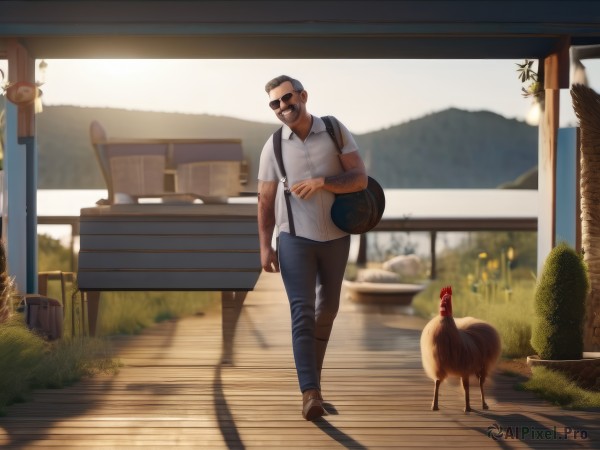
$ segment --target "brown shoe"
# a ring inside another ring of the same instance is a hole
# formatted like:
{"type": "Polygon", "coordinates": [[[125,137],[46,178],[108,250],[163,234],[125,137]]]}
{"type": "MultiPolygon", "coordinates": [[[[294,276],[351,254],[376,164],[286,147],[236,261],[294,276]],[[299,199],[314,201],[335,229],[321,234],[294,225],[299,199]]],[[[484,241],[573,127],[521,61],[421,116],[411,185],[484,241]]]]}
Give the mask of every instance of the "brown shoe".
{"type": "Polygon", "coordinates": [[[323,407],[323,400],[319,390],[317,389],[309,389],[303,393],[303,407],[302,414],[305,419],[309,421],[312,421],[324,415],[326,410],[323,407]]]}

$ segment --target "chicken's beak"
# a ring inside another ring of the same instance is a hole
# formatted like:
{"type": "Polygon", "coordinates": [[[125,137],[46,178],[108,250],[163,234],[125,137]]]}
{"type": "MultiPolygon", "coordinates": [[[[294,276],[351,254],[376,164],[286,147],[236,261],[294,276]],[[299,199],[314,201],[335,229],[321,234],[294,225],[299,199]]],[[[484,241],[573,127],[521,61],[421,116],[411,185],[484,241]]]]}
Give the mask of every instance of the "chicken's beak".
{"type": "Polygon", "coordinates": [[[450,299],[446,296],[444,296],[440,303],[440,315],[444,317],[452,315],[450,307],[450,299]]]}

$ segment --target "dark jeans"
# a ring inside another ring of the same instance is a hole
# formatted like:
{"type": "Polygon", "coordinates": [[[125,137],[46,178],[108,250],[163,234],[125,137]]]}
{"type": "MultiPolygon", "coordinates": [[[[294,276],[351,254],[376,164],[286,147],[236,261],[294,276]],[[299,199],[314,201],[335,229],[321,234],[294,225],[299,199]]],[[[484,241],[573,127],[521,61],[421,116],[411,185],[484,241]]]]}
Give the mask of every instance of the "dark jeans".
{"type": "Polygon", "coordinates": [[[335,318],[339,308],[341,286],[349,254],[350,236],[326,242],[318,242],[280,232],[278,250],[280,269],[290,306],[292,330],[293,350],[299,384],[302,392],[308,389],[320,389],[320,374],[327,345],[335,318]]]}

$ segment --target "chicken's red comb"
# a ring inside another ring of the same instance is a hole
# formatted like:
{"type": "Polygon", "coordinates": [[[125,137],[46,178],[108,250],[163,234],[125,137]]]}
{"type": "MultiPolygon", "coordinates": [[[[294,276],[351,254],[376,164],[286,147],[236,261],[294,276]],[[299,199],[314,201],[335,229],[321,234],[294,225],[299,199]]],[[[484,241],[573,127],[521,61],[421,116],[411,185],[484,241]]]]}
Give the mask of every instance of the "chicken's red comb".
{"type": "Polygon", "coordinates": [[[440,299],[441,299],[446,295],[452,295],[452,290],[451,286],[447,286],[443,288],[442,287],[440,294],[440,299]]]}

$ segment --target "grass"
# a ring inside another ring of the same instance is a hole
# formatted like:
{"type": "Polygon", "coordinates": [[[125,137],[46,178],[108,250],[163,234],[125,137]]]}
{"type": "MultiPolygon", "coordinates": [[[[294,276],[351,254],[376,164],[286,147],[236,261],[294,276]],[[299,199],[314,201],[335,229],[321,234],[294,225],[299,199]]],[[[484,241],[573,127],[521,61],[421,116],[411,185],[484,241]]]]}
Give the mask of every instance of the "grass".
{"type": "Polygon", "coordinates": [[[219,304],[220,293],[216,292],[111,292],[101,294],[99,317],[99,336],[106,336],[124,334],[136,334],[155,323],[170,319],[188,316],[217,309],[219,304]]]}
{"type": "Polygon", "coordinates": [[[530,379],[519,385],[520,389],[533,392],[540,397],[558,406],[569,409],[600,409],[600,392],[583,389],[563,374],[543,367],[534,367],[532,370],[532,375],[530,379]]]}
{"type": "MultiPolygon", "coordinates": [[[[33,390],[39,388],[63,388],[85,377],[101,373],[115,373],[121,364],[114,356],[108,337],[117,334],[135,334],[157,322],[207,311],[219,307],[218,293],[207,292],[117,292],[102,294],[99,315],[99,338],[82,337],[80,331],[83,327],[82,322],[76,322],[76,330],[72,330],[71,320],[65,320],[64,326],[65,336],[60,340],[49,342],[33,333],[25,326],[22,314],[14,313],[8,321],[0,324],[0,414],[4,414],[6,406],[19,401],[25,401],[33,390]]],[[[70,251],[54,239],[41,235],[39,239],[39,271],[70,271],[70,251]]],[[[65,317],[70,318],[74,307],[77,320],[81,317],[81,303],[71,301],[75,286],[67,285],[65,308],[65,317]]],[[[48,281],[48,296],[63,299],[59,281],[48,281]]]]}
{"type": "Polygon", "coordinates": [[[0,380],[0,414],[4,413],[4,408],[13,403],[25,400],[34,388],[61,388],[69,385],[85,376],[91,376],[98,373],[115,373],[118,369],[119,363],[113,359],[108,341],[93,339],[64,339],[51,344],[27,329],[20,316],[16,315],[0,326],[0,380]]]}

